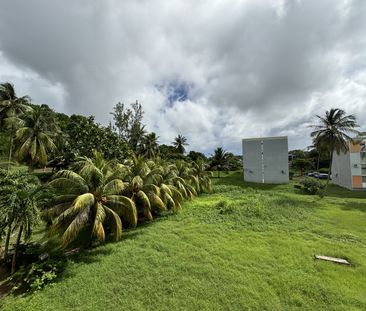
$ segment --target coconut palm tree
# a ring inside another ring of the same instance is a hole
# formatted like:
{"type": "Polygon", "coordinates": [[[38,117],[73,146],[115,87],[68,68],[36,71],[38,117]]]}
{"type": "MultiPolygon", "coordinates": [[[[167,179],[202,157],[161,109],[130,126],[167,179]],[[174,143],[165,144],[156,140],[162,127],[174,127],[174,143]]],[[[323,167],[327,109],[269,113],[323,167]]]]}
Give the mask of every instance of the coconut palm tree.
{"type": "Polygon", "coordinates": [[[317,148],[319,152],[327,152],[330,157],[330,164],[327,182],[321,196],[325,195],[330,179],[334,151],[338,154],[342,152],[347,152],[349,149],[349,143],[353,140],[347,133],[359,133],[354,129],[358,127],[355,115],[346,115],[345,111],[338,108],[334,109],[333,108],[325,112],[325,116],[317,116],[319,123],[310,126],[315,129],[311,134],[313,141],[313,145],[317,148]]]}
{"type": "Polygon", "coordinates": [[[176,137],[175,137],[173,142],[172,143],[173,145],[177,150],[180,154],[184,154],[185,152],[185,147],[183,147],[188,145],[186,137],[185,137],[180,134],[176,137]]]}
{"type": "Polygon", "coordinates": [[[16,153],[17,158],[21,161],[27,160],[32,167],[37,165],[44,166],[48,163],[48,153],[56,150],[56,146],[54,142],[54,137],[58,134],[59,130],[52,117],[41,107],[36,106],[30,113],[24,116],[24,123],[16,132],[16,142],[18,146],[16,153]]]}
{"type": "Polygon", "coordinates": [[[135,203],[137,207],[140,219],[144,219],[153,220],[153,214],[157,214],[168,209],[160,197],[160,190],[158,185],[162,182],[161,170],[160,166],[155,165],[154,161],[147,161],[141,156],[132,155],[131,159],[125,161],[123,165],[128,169],[128,173],[124,179],[128,185],[123,193],[132,199],[135,203]]]}
{"type": "Polygon", "coordinates": [[[207,192],[211,192],[212,190],[211,181],[210,177],[212,174],[208,169],[208,165],[203,161],[197,161],[199,162],[194,162],[192,166],[192,173],[191,178],[198,194],[200,193],[207,192]]]}
{"type": "Polygon", "coordinates": [[[104,160],[100,154],[94,151],[94,160],[86,157],[79,158],[75,166],[74,170],[63,170],[56,173],[50,182],[49,185],[57,190],[57,196],[53,201],[50,207],[43,212],[45,217],[52,220],[51,233],[58,233],[62,235],[62,243],[63,247],[67,247],[84,233],[88,236],[87,243],[90,244],[94,238],[102,242],[109,238],[115,241],[121,239],[122,229],[122,222],[136,227],[137,221],[137,210],[134,202],[129,198],[121,194],[126,186],[122,179],[123,176],[126,172],[124,168],[119,168],[111,169],[112,164],[104,160]]]}
{"type": "Polygon", "coordinates": [[[144,155],[146,158],[150,159],[154,158],[158,155],[159,151],[159,146],[157,142],[158,138],[156,135],[157,134],[153,132],[149,134],[144,136],[142,140],[142,142],[140,146],[140,154],[144,155]]]}
{"type": "Polygon", "coordinates": [[[18,255],[18,251],[22,236],[26,239],[30,237],[33,226],[37,224],[39,220],[39,212],[38,205],[40,205],[41,200],[39,183],[38,179],[34,176],[19,172],[8,172],[5,174],[1,174],[2,176],[0,183],[0,226],[7,228],[3,258],[7,258],[11,232],[18,230],[12,262],[11,273],[14,273],[16,268],[16,262],[18,255]]]}
{"type": "Polygon", "coordinates": [[[220,178],[220,172],[224,170],[227,170],[228,164],[229,159],[228,154],[222,147],[218,147],[214,152],[214,154],[211,160],[211,164],[210,165],[211,169],[216,169],[218,172],[218,178],[220,178]]]}
{"type": "Polygon", "coordinates": [[[29,106],[30,100],[29,96],[17,97],[14,87],[10,82],[6,82],[1,84],[0,85],[0,126],[7,130],[10,136],[9,152],[8,161],[9,161],[8,168],[12,159],[13,143],[16,130],[21,126],[22,122],[22,116],[27,113],[33,109],[29,106]]]}

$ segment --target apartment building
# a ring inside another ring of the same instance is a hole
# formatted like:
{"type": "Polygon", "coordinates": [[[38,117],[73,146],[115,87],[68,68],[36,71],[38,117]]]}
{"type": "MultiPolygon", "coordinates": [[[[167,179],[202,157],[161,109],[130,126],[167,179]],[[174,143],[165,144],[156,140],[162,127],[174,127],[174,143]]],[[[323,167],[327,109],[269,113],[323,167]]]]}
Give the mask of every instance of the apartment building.
{"type": "Polygon", "coordinates": [[[332,172],[332,179],[333,183],[351,190],[366,190],[366,137],[356,137],[354,143],[350,143],[349,150],[347,153],[342,153],[340,154],[334,153],[333,157],[332,172]]]}

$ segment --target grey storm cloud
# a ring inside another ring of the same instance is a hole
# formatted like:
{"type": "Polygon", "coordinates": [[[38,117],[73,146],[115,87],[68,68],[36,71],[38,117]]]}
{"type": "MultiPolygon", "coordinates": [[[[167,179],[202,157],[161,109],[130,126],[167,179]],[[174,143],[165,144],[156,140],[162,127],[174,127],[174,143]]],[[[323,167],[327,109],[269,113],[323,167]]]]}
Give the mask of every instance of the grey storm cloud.
{"type": "Polygon", "coordinates": [[[364,131],[366,126],[366,35],[366,1],[362,0],[297,0],[197,1],[191,0],[157,1],[70,1],[34,0],[30,1],[2,0],[0,14],[0,81],[10,80],[14,83],[19,93],[29,94],[35,102],[46,103],[58,110],[68,113],[93,114],[102,123],[109,123],[112,108],[118,100],[128,103],[138,99],[143,105],[148,130],[157,132],[162,143],[170,143],[177,132],[187,136],[191,149],[210,152],[218,145],[240,154],[240,140],[244,137],[264,135],[289,135],[291,148],[303,148],[310,144],[308,124],[314,121],[314,116],[331,107],[339,107],[356,114],[364,131]]]}

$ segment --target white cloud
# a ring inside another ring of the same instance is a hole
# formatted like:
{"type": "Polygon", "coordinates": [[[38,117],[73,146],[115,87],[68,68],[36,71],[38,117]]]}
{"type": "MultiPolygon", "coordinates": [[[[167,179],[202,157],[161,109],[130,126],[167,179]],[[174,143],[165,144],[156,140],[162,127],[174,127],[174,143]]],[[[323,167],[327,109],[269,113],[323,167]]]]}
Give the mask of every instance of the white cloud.
{"type": "Polygon", "coordinates": [[[129,103],[138,99],[143,105],[148,129],[157,133],[162,143],[170,143],[178,132],[188,138],[191,149],[208,152],[219,146],[240,153],[240,138],[263,135],[289,135],[290,147],[305,147],[310,144],[308,124],[314,120],[314,116],[331,107],[340,107],[356,115],[365,130],[366,86],[366,60],[365,56],[366,2],[362,0],[336,1],[332,0],[210,1],[179,0],[173,1],[115,1],[91,2],[86,0],[72,1],[67,4],[57,1],[35,0],[31,2],[3,0],[0,18],[0,81],[13,81],[19,94],[29,94],[35,102],[46,103],[58,110],[70,113],[94,114],[99,121],[107,123],[111,117],[109,113],[118,101],[129,103]],[[188,99],[170,103],[168,90],[158,86],[168,85],[173,81],[189,86],[188,99]]]}

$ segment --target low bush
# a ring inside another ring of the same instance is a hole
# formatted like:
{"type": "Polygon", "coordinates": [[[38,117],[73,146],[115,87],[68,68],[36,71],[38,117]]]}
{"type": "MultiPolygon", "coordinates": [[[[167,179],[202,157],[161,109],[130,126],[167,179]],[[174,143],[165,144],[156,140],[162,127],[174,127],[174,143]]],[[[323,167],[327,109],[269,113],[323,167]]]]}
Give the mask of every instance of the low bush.
{"type": "Polygon", "coordinates": [[[48,182],[51,178],[53,174],[52,172],[34,172],[33,174],[38,177],[39,180],[43,183],[48,182]]]}
{"type": "Polygon", "coordinates": [[[54,281],[65,268],[66,260],[62,258],[58,258],[56,259],[46,259],[45,261],[41,261],[35,262],[27,266],[21,266],[19,270],[13,274],[8,278],[7,282],[11,287],[11,293],[21,294],[34,292],[41,289],[46,285],[54,281]]]}
{"type": "Polygon", "coordinates": [[[312,195],[319,194],[321,190],[323,190],[325,186],[321,181],[314,179],[307,178],[300,181],[301,187],[301,189],[307,193],[312,195]]]}
{"type": "Polygon", "coordinates": [[[329,169],[327,168],[320,168],[319,171],[319,173],[328,174],[329,173],[329,169]]]}

